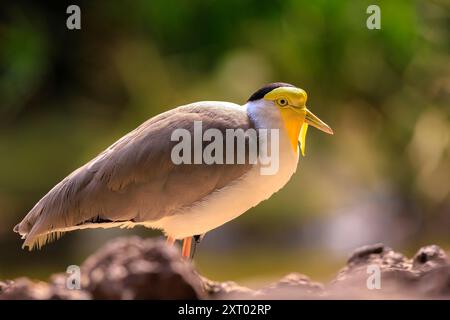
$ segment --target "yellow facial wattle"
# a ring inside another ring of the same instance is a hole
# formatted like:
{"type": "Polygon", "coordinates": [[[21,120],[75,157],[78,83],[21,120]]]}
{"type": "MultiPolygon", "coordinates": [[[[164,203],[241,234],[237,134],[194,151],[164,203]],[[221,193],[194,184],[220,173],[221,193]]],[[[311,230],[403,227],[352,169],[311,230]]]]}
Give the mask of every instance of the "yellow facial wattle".
{"type": "Polygon", "coordinates": [[[300,130],[299,140],[300,144],[300,148],[301,150],[302,156],[305,156],[306,138],[307,128],[308,130],[308,124],[304,122],[300,130]]]}
{"type": "Polygon", "coordinates": [[[273,101],[279,107],[284,124],[292,147],[295,153],[298,153],[298,144],[300,138],[300,144],[302,155],[304,155],[305,149],[305,142],[307,126],[305,122],[306,112],[305,106],[307,99],[307,93],[302,89],[294,87],[279,87],[266,94],[264,99],[273,101]]]}
{"type": "Polygon", "coordinates": [[[282,108],[280,110],[281,114],[287,133],[289,139],[292,147],[295,153],[299,152],[298,151],[298,143],[300,138],[300,144],[303,157],[304,156],[305,144],[306,132],[305,125],[307,128],[307,123],[304,123],[305,117],[305,113],[301,113],[291,109],[292,108],[282,108]]]}
{"type": "Polygon", "coordinates": [[[280,109],[281,114],[290,142],[295,153],[298,153],[298,142],[300,142],[300,147],[302,155],[305,155],[306,134],[307,134],[308,125],[311,125],[329,134],[334,134],[331,128],[306,108],[307,94],[303,89],[290,86],[283,86],[274,89],[266,94],[263,99],[271,101],[280,109]]]}

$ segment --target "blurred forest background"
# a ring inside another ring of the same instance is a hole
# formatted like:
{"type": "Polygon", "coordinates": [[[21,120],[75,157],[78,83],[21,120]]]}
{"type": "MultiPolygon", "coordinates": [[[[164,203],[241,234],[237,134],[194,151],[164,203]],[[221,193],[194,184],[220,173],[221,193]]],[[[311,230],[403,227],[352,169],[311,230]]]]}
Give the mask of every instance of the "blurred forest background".
{"type": "Polygon", "coordinates": [[[162,236],[159,232],[144,229],[79,231],[68,234],[58,241],[31,253],[21,249],[22,242],[12,229],[44,194],[63,178],[148,118],[178,105],[200,100],[221,100],[244,103],[251,93],[266,83],[280,81],[294,83],[308,92],[310,109],[334,129],[335,135],[330,137],[316,130],[309,130],[306,157],[301,159],[299,170],[284,189],[241,217],[209,233],[197,248],[195,263],[202,274],[216,280],[248,280],[277,278],[291,271],[303,272],[320,281],[332,277],[351,250],[360,245],[381,242],[408,253],[425,244],[434,243],[450,249],[450,4],[447,0],[411,1],[271,0],[185,1],[19,1],[0,3],[0,279],[27,276],[44,279],[54,272],[63,272],[69,264],[77,264],[110,239],[121,235],[162,236]],[[68,4],[79,4],[82,14],[82,30],[70,32],[66,27],[68,4]],[[371,3],[381,6],[381,30],[368,30],[366,9],[371,3]]]}

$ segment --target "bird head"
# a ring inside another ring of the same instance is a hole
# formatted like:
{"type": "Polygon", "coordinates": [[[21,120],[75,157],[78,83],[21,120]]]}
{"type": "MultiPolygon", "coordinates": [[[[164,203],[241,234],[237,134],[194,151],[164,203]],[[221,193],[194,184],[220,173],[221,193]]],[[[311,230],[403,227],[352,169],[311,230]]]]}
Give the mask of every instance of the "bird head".
{"type": "Polygon", "coordinates": [[[284,125],[286,129],[294,151],[297,152],[298,141],[300,144],[300,148],[303,156],[305,153],[305,147],[306,133],[309,125],[329,134],[333,134],[332,129],[309,110],[306,105],[307,99],[307,93],[302,89],[286,83],[272,83],[256,91],[249,99],[249,101],[261,100],[269,103],[268,107],[275,107],[279,109],[284,125]]]}

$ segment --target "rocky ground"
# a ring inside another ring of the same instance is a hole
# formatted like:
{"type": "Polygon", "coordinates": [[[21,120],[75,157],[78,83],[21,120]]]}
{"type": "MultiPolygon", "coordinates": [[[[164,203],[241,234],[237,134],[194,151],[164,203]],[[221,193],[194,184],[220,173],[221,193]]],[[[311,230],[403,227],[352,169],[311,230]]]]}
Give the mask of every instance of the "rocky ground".
{"type": "Polygon", "coordinates": [[[89,257],[81,266],[81,289],[70,290],[66,288],[67,274],[54,274],[48,282],[39,282],[24,278],[12,280],[0,281],[0,300],[5,299],[380,299],[416,298],[437,299],[450,299],[450,264],[444,251],[435,244],[421,248],[411,259],[381,244],[370,245],[357,249],[349,258],[345,267],[339,271],[335,279],[325,284],[311,281],[307,276],[297,273],[288,274],[277,282],[258,290],[253,290],[239,285],[233,282],[216,282],[205,278],[198,274],[192,264],[181,259],[179,252],[176,248],[166,246],[164,241],[134,237],[115,239],[89,257]],[[381,273],[378,282],[375,277],[377,272],[381,273]]]}

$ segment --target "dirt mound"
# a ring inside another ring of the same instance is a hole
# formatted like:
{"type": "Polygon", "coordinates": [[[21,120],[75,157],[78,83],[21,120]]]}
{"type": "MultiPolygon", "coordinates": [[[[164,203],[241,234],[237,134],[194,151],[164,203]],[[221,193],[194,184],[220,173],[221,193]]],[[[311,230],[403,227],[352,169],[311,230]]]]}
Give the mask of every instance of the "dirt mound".
{"type": "Polygon", "coordinates": [[[288,274],[277,282],[258,290],[253,290],[239,285],[233,282],[218,282],[207,279],[198,274],[191,263],[182,259],[177,249],[167,246],[163,240],[143,239],[136,237],[115,239],[92,255],[80,267],[80,289],[67,289],[68,274],[54,274],[48,282],[34,281],[24,278],[0,282],[0,300],[13,299],[202,299],[362,299],[434,298],[450,299],[450,264],[444,251],[434,244],[422,248],[410,259],[380,243],[356,249],[348,260],[347,264],[331,282],[324,284],[311,281],[307,276],[297,273],[288,274]]]}

